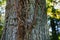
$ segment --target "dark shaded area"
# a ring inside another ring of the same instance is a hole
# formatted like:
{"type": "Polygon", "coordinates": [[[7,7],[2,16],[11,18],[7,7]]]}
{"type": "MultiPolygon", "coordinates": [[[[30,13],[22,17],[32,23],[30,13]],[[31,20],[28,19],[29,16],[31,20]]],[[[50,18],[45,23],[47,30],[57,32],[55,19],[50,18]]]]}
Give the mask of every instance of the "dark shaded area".
{"type": "Polygon", "coordinates": [[[51,22],[52,32],[52,40],[58,40],[58,35],[56,30],[56,26],[55,28],[56,24],[55,22],[54,24],[54,20],[55,19],[51,18],[51,22]]]}

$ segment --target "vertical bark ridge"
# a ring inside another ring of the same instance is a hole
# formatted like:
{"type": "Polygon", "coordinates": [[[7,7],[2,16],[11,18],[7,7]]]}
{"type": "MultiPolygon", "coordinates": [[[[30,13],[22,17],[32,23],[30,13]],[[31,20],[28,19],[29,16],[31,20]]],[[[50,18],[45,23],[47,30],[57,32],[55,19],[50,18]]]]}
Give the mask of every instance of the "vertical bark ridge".
{"type": "Polygon", "coordinates": [[[26,34],[25,29],[25,25],[26,13],[26,0],[19,0],[18,5],[18,12],[17,10],[18,14],[17,13],[18,21],[18,35],[17,40],[24,40],[25,34],[26,34]]]}
{"type": "Polygon", "coordinates": [[[16,36],[17,28],[17,21],[16,8],[16,1],[15,0],[11,1],[13,0],[7,0],[6,6],[6,10],[5,19],[5,30],[4,28],[3,36],[1,40],[16,40],[16,36]]]}
{"type": "Polygon", "coordinates": [[[35,8],[34,13],[35,11],[34,16],[34,21],[33,22],[34,26],[33,24],[34,29],[33,27],[31,34],[32,37],[31,38],[30,36],[31,40],[49,40],[49,38],[47,38],[48,34],[48,30],[47,27],[49,27],[45,25],[47,25],[47,18],[46,9],[46,5],[45,0],[44,1],[42,0],[35,0],[35,8]]]}
{"type": "Polygon", "coordinates": [[[30,1],[29,0],[21,0],[19,1],[19,4],[18,4],[19,6],[18,6],[18,20],[19,22],[18,22],[18,40],[28,40],[29,39],[29,36],[28,35],[29,35],[29,33],[31,32],[32,29],[32,21],[33,19],[31,19],[31,17],[32,16],[31,13],[29,11],[31,11],[29,6],[30,6],[30,1]],[[23,32],[24,32],[24,35],[23,35],[23,32]],[[20,23],[22,23],[20,24],[20,23]],[[22,24],[22,26],[21,25],[22,24]],[[24,30],[22,31],[22,30],[24,30]],[[22,37],[22,36],[24,36],[22,37]],[[20,9],[19,9],[20,8],[20,9]],[[22,29],[21,28],[22,28],[22,29]],[[24,29],[23,28],[24,28],[24,29]],[[20,39],[21,38],[21,39],[20,39]]]}

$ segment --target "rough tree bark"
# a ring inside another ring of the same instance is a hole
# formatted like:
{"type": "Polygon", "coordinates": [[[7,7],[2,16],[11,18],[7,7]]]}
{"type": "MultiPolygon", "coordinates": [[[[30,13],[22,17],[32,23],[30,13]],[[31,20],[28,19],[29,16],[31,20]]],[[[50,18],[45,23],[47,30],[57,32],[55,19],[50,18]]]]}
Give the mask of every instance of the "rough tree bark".
{"type": "Polygon", "coordinates": [[[49,33],[48,35],[49,31],[48,33],[47,19],[46,8],[46,4],[45,0],[7,0],[6,13],[6,23],[4,32],[2,38],[2,40],[49,40],[49,33]]]}
{"type": "Polygon", "coordinates": [[[35,11],[34,16],[35,14],[34,18],[35,16],[34,20],[33,20],[35,24],[32,26],[35,26],[32,31],[31,36],[30,34],[31,38],[30,40],[49,40],[48,33],[47,20],[46,8],[46,4],[45,0],[36,0],[35,3],[35,9],[34,13],[35,11]],[[34,21],[35,19],[37,21],[34,21]]]}
{"type": "Polygon", "coordinates": [[[17,2],[16,0],[5,0],[7,1],[6,5],[6,9],[5,20],[5,26],[1,40],[16,40],[17,28],[17,17],[16,8],[17,4],[16,6],[17,2]]]}
{"type": "Polygon", "coordinates": [[[20,4],[18,5],[18,18],[21,21],[18,23],[18,40],[49,40],[48,27],[47,25],[46,3],[45,0],[25,0],[25,1],[24,0],[20,0],[18,3],[20,4]],[[20,24],[20,23],[22,23],[20,24]],[[21,33],[21,32],[23,32],[21,33]],[[20,15],[19,15],[20,14],[20,15]],[[23,29],[24,29],[24,30],[23,29]],[[23,31],[22,30],[23,30],[23,31]]]}

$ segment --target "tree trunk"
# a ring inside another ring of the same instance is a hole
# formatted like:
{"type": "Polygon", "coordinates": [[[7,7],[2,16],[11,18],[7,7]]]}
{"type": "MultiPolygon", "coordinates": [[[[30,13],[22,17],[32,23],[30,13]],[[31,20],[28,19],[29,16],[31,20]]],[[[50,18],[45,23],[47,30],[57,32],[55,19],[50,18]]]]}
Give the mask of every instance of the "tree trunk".
{"type": "Polygon", "coordinates": [[[3,35],[2,40],[49,40],[49,33],[48,35],[49,31],[48,33],[47,19],[46,8],[46,4],[45,0],[7,0],[6,13],[6,20],[5,29],[3,35]],[[17,28],[18,28],[18,29],[17,30],[17,28]]]}
{"type": "Polygon", "coordinates": [[[17,10],[18,14],[18,21],[19,19],[18,23],[19,21],[18,26],[18,38],[16,39],[21,40],[49,40],[49,33],[48,35],[49,31],[48,33],[47,19],[46,8],[46,4],[45,0],[27,0],[23,1],[25,0],[21,0],[17,3],[19,3],[18,6],[18,12],[17,10]],[[21,7],[21,8],[20,9],[20,7],[21,7]]]}

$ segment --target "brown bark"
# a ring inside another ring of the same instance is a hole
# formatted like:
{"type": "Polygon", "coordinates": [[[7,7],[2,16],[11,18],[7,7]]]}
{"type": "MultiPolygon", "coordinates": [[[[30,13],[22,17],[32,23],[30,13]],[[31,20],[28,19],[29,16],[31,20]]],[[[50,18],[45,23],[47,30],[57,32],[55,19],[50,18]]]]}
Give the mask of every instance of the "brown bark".
{"type": "Polygon", "coordinates": [[[29,33],[30,32],[31,26],[30,24],[29,25],[27,24],[27,19],[28,19],[28,12],[29,12],[29,0],[19,0],[19,2],[18,2],[18,11],[17,12],[18,14],[17,14],[17,17],[18,17],[18,37],[17,37],[17,40],[28,40],[28,36],[27,33],[29,33]],[[27,29],[29,29],[27,30],[27,29]],[[28,30],[29,30],[29,31],[28,30]]]}
{"type": "Polygon", "coordinates": [[[6,30],[5,28],[5,34],[3,35],[2,40],[50,40],[46,37],[48,36],[49,38],[48,33],[48,29],[46,25],[47,25],[47,16],[46,12],[45,8],[46,10],[46,5],[45,0],[7,0],[6,13],[7,14],[6,17],[6,26],[5,24],[6,28],[5,26],[6,30]],[[13,1],[13,2],[12,3],[12,1],[13,1]],[[12,10],[12,11],[11,12],[11,10],[12,10]],[[15,25],[15,23],[16,23],[16,24],[15,25]],[[17,30],[17,28],[18,28],[18,29],[17,30]]]}

